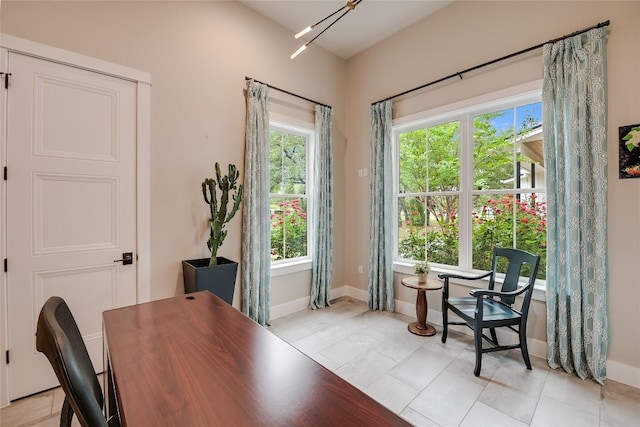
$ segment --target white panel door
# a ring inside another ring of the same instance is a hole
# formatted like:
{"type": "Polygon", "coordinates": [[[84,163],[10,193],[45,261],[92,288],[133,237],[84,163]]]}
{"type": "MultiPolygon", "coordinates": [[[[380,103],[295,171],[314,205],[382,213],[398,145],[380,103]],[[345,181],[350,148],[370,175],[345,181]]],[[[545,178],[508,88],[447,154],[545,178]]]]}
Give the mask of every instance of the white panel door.
{"type": "Polygon", "coordinates": [[[120,262],[123,252],[135,252],[136,244],[135,178],[136,152],[136,87],[132,82],[11,52],[8,61],[11,78],[8,94],[7,123],[7,212],[8,304],[9,398],[13,399],[56,386],[58,382],[48,361],[35,347],[35,332],[40,308],[50,296],[56,295],[65,299],[75,317],[97,372],[102,371],[102,338],[101,315],[104,310],[136,303],[136,264],[124,265],[120,262]]]}

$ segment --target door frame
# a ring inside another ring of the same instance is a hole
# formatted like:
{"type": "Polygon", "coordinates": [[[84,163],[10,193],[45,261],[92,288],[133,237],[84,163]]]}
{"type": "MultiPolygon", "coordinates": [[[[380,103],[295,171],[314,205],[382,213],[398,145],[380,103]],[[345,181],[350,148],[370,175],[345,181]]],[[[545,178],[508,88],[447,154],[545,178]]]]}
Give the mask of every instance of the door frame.
{"type": "MultiPolygon", "coordinates": [[[[136,242],[136,303],[151,301],[150,274],[150,99],[151,79],[149,73],[141,71],[62,49],[0,33],[0,71],[7,72],[9,53],[18,53],[130,81],[136,84],[136,242]]],[[[4,360],[8,344],[8,289],[7,274],[2,270],[0,277],[0,408],[8,405],[8,366],[4,360]]],[[[0,167],[6,166],[7,140],[6,118],[7,110],[7,90],[0,86],[0,167]]],[[[6,241],[7,225],[6,213],[7,181],[1,179],[0,184],[0,261],[7,257],[7,245],[6,241]]],[[[4,79],[0,79],[0,84],[4,87],[4,79]]]]}

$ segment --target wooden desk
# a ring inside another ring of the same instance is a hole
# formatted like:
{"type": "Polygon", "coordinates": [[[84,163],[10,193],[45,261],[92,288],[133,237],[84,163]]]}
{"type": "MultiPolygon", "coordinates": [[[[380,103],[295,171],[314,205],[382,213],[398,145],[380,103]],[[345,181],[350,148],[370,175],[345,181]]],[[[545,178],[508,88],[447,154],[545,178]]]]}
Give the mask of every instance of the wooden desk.
{"type": "Polygon", "coordinates": [[[401,282],[404,286],[415,289],[417,290],[416,307],[416,311],[417,321],[409,324],[408,329],[411,333],[422,336],[432,336],[436,334],[436,330],[433,326],[426,323],[428,308],[426,295],[426,291],[442,289],[443,285],[439,280],[427,278],[427,282],[422,283],[418,282],[417,276],[410,276],[402,278],[401,282]]]}
{"type": "MultiPolygon", "coordinates": [[[[103,312],[105,348],[108,365],[105,398],[109,399],[109,390],[113,390],[122,426],[306,426],[407,426],[411,425],[362,392],[245,316],[209,292],[206,291],[103,312]]],[[[114,412],[113,394],[108,406],[114,412]]]]}

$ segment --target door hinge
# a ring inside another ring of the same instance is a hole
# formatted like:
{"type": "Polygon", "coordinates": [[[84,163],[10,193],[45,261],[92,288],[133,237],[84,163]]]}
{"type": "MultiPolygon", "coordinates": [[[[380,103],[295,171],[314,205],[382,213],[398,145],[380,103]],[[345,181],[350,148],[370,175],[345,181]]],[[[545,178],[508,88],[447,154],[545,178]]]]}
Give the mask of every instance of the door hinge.
{"type": "Polygon", "coordinates": [[[9,81],[9,76],[11,76],[11,73],[0,72],[0,76],[4,76],[4,83],[5,89],[8,89],[9,81]]]}
{"type": "Polygon", "coordinates": [[[4,260],[4,272],[8,272],[8,261],[6,257],[4,260]]]}
{"type": "Polygon", "coordinates": [[[3,175],[4,180],[6,181],[8,176],[8,171],[7,166],[4,166],[4,170],[3,175]]]}
{"type": "Polygon", "coordinates": [[[6,364],[9,364],[10,362],[9,354],[9,350],[6,350],[6,364]]]}

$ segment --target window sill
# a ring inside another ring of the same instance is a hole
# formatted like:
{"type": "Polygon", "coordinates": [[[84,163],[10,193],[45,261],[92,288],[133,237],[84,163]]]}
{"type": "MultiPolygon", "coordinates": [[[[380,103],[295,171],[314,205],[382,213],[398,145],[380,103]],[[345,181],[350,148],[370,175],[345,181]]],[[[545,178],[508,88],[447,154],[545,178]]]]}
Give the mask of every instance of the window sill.
{"type": "Polygon", "coordinates": [[[302,271],[309,270],[312,268],[312,260],[309,258],[300,258],[294,260],[288,261],[284,261],[276,263],[271,263],[271,277],[275,277],[294,273],[302,271]]]}
{"type": "MultiPolygon", "coordinates": [[[[411,263],[400,261],[395,261],[393,265],[393,271],[402,274],[414,275],[413,263],[411,263]]],[[[472,281],[460,279],[450,279],[450,283],[465,286],[473,289],[485,287],[488,282],[487,280],[472,281]]],[[[478,272],[464,271],[439,267],[432,267],[429,273],[429,277],[436,278],[439,273],[473,274],[478,272]]],[[[546,302],[546,290],[545,283],[543,280],[541,284],[536,283],[534,287],[534,291],[532,296],[532,300],[546,302]]]]}

